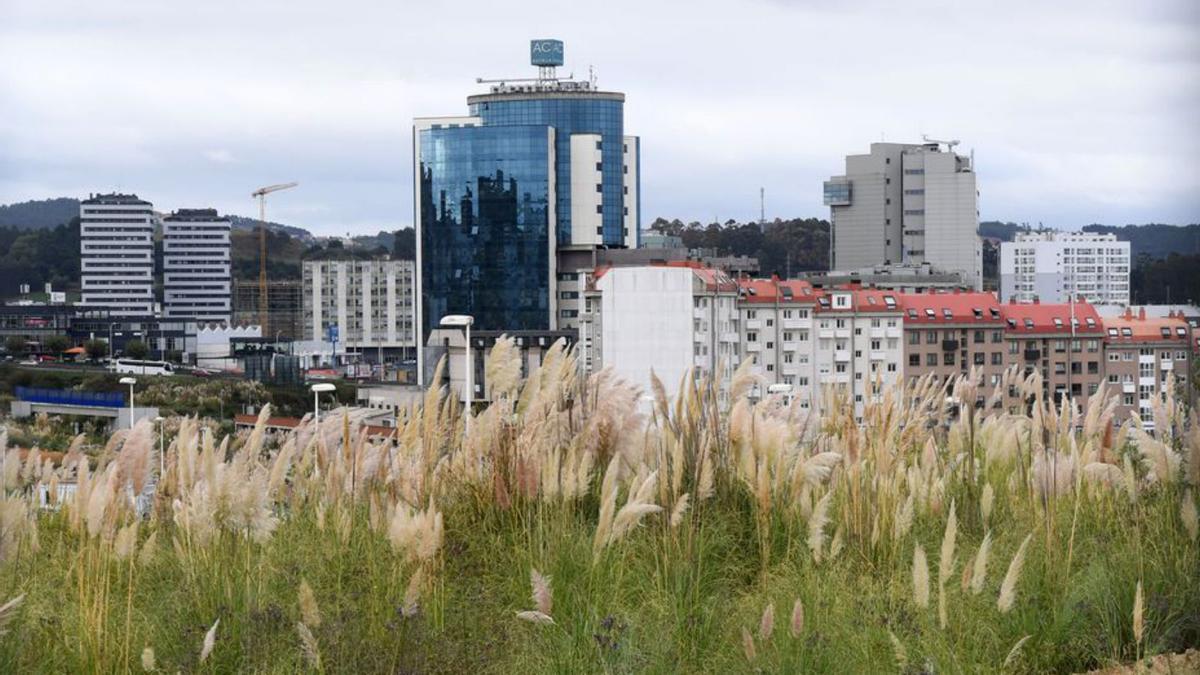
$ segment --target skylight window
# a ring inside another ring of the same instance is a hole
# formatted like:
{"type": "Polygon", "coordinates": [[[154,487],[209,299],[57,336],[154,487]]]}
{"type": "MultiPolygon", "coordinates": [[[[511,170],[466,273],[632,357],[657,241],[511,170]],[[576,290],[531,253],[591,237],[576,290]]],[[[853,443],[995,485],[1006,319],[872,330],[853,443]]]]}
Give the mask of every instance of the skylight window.
{"type": "Polygon", "coordinates": [[[978,308],[973,308],[973,313],[975,318],[977,319],[981,319],[983,318],[983,314],[982,309],[978,308]]]}
{"type": "Polygon", "coordinates": [[[1131,328],[1127,327],[1123,327],[1121,331],[1122,336],[1128,337],[1132,337],[1132,332],[1131,328]]]}
{"type": "Polygon", "coordinates": [[[1053,321],[1056,328],[1062,328],[1063,326],[1063,322],[1061,318],[1054,317],[1053,321]]]}
{"type": "Polygon", "coordinates": [[[1025,318],[1024,321],[1024,325],[1026,329],[1033,329],[1034,327],[1034,323],[1032,319],[1030,318],[1025,318]]]}
{"type": "Polygon", "coordinates": [[[892,296],[888,295],[884,296],[884,300],[887,307],[892,308],[896,307],[896,299],[892,296]]]}
{"type": "Polygon", "coordinates": [[[943,308],[942,311],[945,319],[949,320],[953,318],[953,312],[948,308],[943,308]]]}
{"type": "Polygon", "coordinates": [[[936,318],[936,314],[932,308],[926,308],[925,311],[927,317],[933,319],[931,318],[936,318]]]}

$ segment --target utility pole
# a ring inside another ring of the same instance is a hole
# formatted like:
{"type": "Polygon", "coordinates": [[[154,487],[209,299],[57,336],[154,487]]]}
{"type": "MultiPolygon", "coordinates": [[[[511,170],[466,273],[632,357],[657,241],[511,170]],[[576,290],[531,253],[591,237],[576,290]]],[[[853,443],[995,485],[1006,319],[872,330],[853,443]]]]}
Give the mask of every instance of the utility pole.
{"type": "Polygon", "coordinates": [[[252,193],[252,197],[258,197],[260,210],[259,242],[260,246],[259,303],[259,321],[263,331],[267,331],[268,304],[267,287],[266,244],[265,196],[273,192],[289,189],[298,186],[297,182],[273,185],[260,188],[252,193]]]}

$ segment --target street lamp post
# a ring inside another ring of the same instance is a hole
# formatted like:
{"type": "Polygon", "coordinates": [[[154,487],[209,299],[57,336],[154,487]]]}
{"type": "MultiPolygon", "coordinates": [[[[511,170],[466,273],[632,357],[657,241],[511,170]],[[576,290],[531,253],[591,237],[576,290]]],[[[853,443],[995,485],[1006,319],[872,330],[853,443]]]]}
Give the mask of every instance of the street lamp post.
{"type": "Polygon", "coordinates": [[[165,418],[162,416],[157,416],[154,421],[159,425],[160,435],[160,469],[159,480],[161,481],[165,473],[165,418]]]}
{"type": "Polygon", "coordinates": [[[310,388],[314,395],[314,420],[318,429],[319,429],[319,397],[321,393],[336,391],[336,386],[330,383],[319,383],[317,384],[313,384],[310,388]]]}
{"type": "Polygon", "coordinates": [[[473,361],[473,355],[470,337],[470,331],[475,317],[469,315],[448,315],[441,318],[440,325],[444,327],[462,327],[465,331],[466,348],[465,353],[466,367],[465,386],[466,390],[465,399],[465,430],[469,431],[474,392],[473,379],[474,372],[473,361]]]}
{"type": "Polygon", "coordinates": [[[131,429],[134,425],[134,387],[137,381],[136,378],[127,376],[119,379],[120,384],[128,386],[130,391],[129,406],[129,425],[131,429]]]}

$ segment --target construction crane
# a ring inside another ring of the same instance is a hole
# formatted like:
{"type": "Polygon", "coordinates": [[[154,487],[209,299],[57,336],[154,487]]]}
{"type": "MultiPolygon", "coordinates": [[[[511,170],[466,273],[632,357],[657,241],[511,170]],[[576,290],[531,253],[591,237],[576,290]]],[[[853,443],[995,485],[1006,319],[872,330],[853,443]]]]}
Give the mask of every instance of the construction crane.
{"type": "Polygon", "coordinates": [[[267,251],[266,240],[265,200],[267,194],[292,188],[299,186],[296,181],[283,184],[279,184],[263,187],[253,192],[251,196],[258,198],[260,209],[260,225],[259,229],[260,257],[259,292],[259,321],[265,336],[267,332],[268,304],[266,255],[267,251]]]}

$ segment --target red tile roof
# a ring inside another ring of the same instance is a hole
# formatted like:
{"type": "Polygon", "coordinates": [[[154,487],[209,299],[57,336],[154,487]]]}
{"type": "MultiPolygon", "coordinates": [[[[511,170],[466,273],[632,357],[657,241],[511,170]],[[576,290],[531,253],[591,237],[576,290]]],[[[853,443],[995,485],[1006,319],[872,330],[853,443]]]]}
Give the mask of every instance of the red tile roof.
{"type": "Polygon", "coordinates": [[[1103,322],[1106,333],[1106,340],[1111,344],[1170,341],[1190,345],[1191,330],[1189,325],[1184,319],[1176,317],[1145,317],[1144,311],[1137,317],[1128,312],[1124,316],[1104,317],[1103,322]]]}
{"type": "MultiPolygon", "coordinates": [[[[296,429],[301,423],[301,418],[277,416],[270,416],[266,422],[267,429],[284,430],[296,429]]],[[[391,427],[377,425],[363,425],[370,437],[383,437],[392,435],[397,429],[391,427]]],[[[236,425],[253,427],[257,422],[257,415],[243,414],[237,414],[234,421],[236,425]]]]}
{"type": "Polygon", "coordinates": [[[1000,304],[994,294],[985,292],[939,292],[901,294],[901,303],[905,311],[905,324],[934,324],[961,323],[1004,324],[1000,304]]]}
{"type": "Polygon", "coordinates": [[[820,291],[815,291],[810,282],[798,280],[764,279],[739,278],[737,282],[740,288],[742,302],[753,303],[798,303],[815,304],[820,291]]]}
{"type": "MultiPolygon", "coordinates": [[[[1039,303],[1027,304],[1010,303],[1001,305],[1001,313],[1007,324],[1006,328],[1011,332],[1033,334],[1063,334],[1069,336],[1072,332],[1071,325],[1072,307],[1071,303],[1039,303]]],[[[1075,335],[1104,335],[1101,318],[1090,303],[1083,301],[1074,303],[1073,311],[1076,322],[1075,335]]]]}
{"type": "Polygon", "coordinates": [[[737,281],[732,277],[722,270],[705,266],[701,261],[667,261],[665,262],[652,262],[644,265],[622,266],[615,266],[607,265],[598,267],[594,270],[591,280],[592,284],[604,276],[607,272],[615,267],[657,267],[690,268],[693,272],[705,285],[706,290],[728,292],[736,292],[738,288],[737,281]]]}
{"type": "Polygon", "coordinates": [[[847,312],[870,313],[897,313],[901,311],[900,303],[902,294],[890,290],[868,289],[855,286],[828,289],[820,293],[816,311],[822,313],[838,313],[847,312]],[[850,307],[834,307],[834,297],[848,293],[851,297],[850,307]]]}

